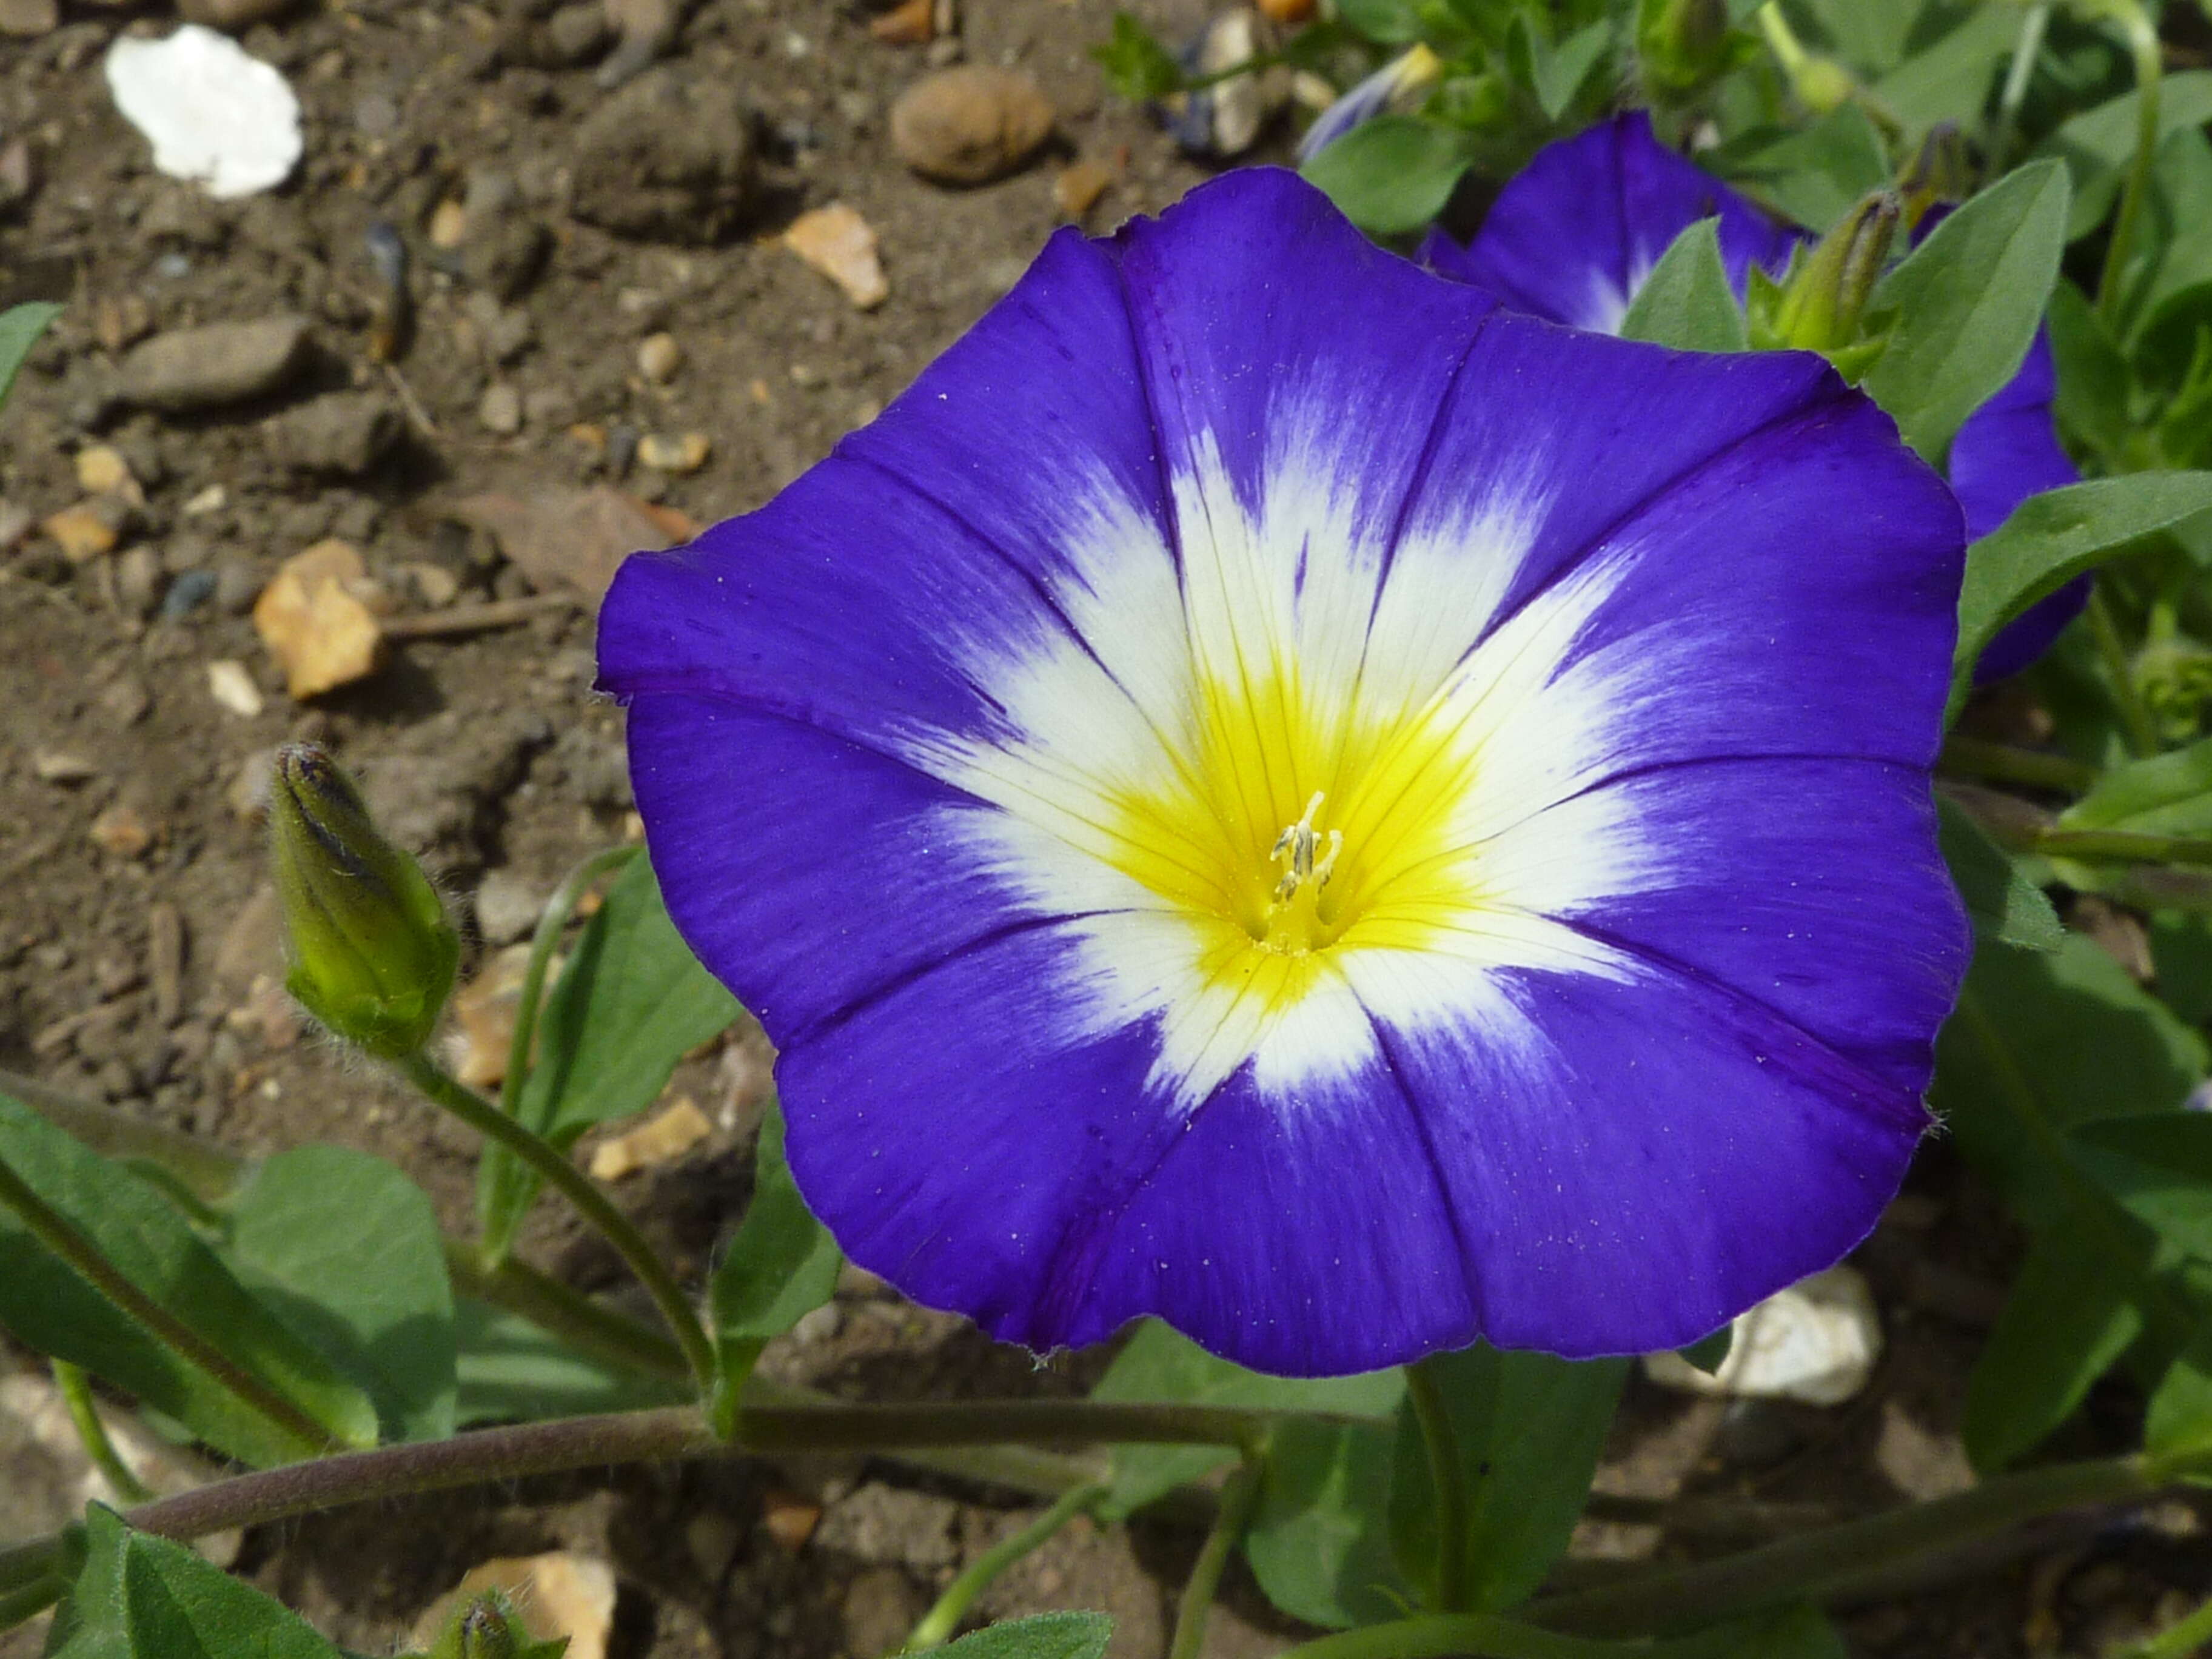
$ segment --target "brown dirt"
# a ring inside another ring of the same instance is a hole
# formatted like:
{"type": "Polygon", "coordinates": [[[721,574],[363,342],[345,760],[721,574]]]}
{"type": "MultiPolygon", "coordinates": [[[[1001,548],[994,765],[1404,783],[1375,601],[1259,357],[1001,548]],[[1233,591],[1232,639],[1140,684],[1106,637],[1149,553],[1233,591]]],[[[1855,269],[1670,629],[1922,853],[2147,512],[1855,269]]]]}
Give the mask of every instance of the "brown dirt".
{"type": "MultiPolygon", "coordinates": [[[[228,204],[158,176],[105,93],[99,56],[118,29],[168,20],[147,9],[74,4],[43,38],[0,40],[0,144],[27,136],[40,178],[27,203],[0,204],[0,297],[70,301],[0,423],[0,527],[79,501],[71,455],[94,441],[118,449],[144,489],[115,551],[72,569],[39,532],[0,531],[0,1063],[257,1154],[323,1138],[391,1157],[425,1182],[452,1225],[466,1220],[473,1148],[435,1115],[300,1032],[270,991],[260,830],[236,796],[272,744],[307,733],[332,744],[463,899],[494,869],[544,892],[575,859],[626,832],[618,713],[591,696],[591,630],[581,614],[547,612],[501,631],[403,643],[375,678],[302,707],[289,700],[243,610],[280,561],[331,535],[352,542],[404,610],[452,576],[463,603],[526,596],[532,583],[446,511],[468,495],[610,482],[702,522],[757,506],[876,410],[1009,285],[1059,222],[1054,175],[1079,157],[1112,173],[1092,228],[1165,204],[1200,176],[1143,118],[1108,97],[1084,52],[1108,32],[1108,0],[968,0],[957,39],[965,61],[1024,68],[1054,106],[1052,146],[1013,177],[968,191],[922,183],[891,157],[885,115],[929,51],[872,38],[867,15],[823,0],[700,0],[663,60],[680,81],[737,86],[759,115],[763,191],[740,230],[705,246],[611,235],[564,210],[603,91],[591,68],[503,67],[492,46],[508,17],[476,6],[354,0],[295,9],[245,38],[290,76],[305,104],[307,161],[283,191],[228,204]],[[117,349],[134,334],[288,313],[311,319],[317,356],[298,381],[258,404],[190,417],[128,412],[106,395],[117,349]],[[349,387],[416,406],[400,446],[358,475],[307,477],[283,466],[283,417],[312,393],[349,387]],[[891,297],[863,313],[775,240],[796,213],[837,201],[855,206],[879,236],[891,297]],[[362,239],[381,220],[406,235],[414,330],[392,375],[372,361],[379,290],[362,239]],[[471,190],[513,199],[499,245],[441,257],[426,237],[435,205],[471,190]],[[709,436],[712,459],[688,477],[611,466],[609,447],[693,431],[709,436]],[[154,943],[161,906],[180,919],[186,947],[177,1007],[164,1011],[154,943]],[[208,663],[246,664],[266,706],[243,718],[210,695],[208,663]],[[666,329],[684,360],[665,386],[639,374],[641,337],[666,329]],[[494,382],[513,386],[526,417],[517,435],[487,432],[478,410],[494,382]],[[106,850],[94,829],[121,807],[151,832],[143,852],[106,850]],[[152,607],[206,572],[215,594],[173,617],[152,607]],[[76,782],[41,775],[58,754],[83,763],[76,782]]],[[[617,1659],[849,1652],[915,1616],[959,1564],[1020,1521],[1016,1496],[851,1464],[776,1468],[736,1464],[572,1480],[330,1516],[249,1536],[240,1566],[355,1649],[389,1652],[422,1607],[477,1559],[568,1545],[611,1555],[622,1577],[617,1659]],[[771,1489],[858,1513],[891,1500],[868,1553],[778,1545],[761,1518],[771,1489]]],[[[1954,1431],[1966,1373],[2013,1250],[2007,1227],[1940,1146],[1915,1179],[1920,1199],[1861,1255],[1885,1305],[1893,1346],[1875,1389],[1845,1409],[1729,1407],[1635,1387],[1600,1490],[1860,1510],[1944,1490],[1965,1477],[1954,1431]]],[[[1889,1656],[2083,1651],[2206,1578],[2202,1549],[2136,1526],[1848,1617],[1854,1651],[1889,1656]]],[[[1076,1388],[1097,1372],[1096,1355],[1046,1368],[857,1283],[840,1298],[837,1327],[776,1356],[784,1376],[875,1395],[1076,1388]]],[[[1012,1575],[985,1606],[995,1614],[1073,1604],[1112,1610],[1124,1655],[1156,1655],[1194,1540],[1172,1530],[1079,1528],[1012,1575]]],[[[629,1179],[618,1194],[695,1273],[742,1197],[753,1069],[703,1056],[676,1080],[719,1120],[715,1137],[678,1165],[629,1179]]],[[[1735,1503],[1734,1524],[1695,1538],[1615,1522],[1586,1523],[1571,1569],[1749,1542],[1781,1521],[1735,1503]]],[[[616,1266],[543,1206],[525,1253],[590,1289],[617,1285],[616,1266]]],[[[1210,1652],[1274,1652],[1295,1636],[1235,1577],[1210,1652]]],[[[2073,1435],[2082,1448],[2119,1443],[2135,1406],[2115,1391],[2073,1435]]],[[[0,1492],[0,1539],[45,1524],[21,1489],[0,1492]]],[[[1194,0],[1139,8],[1170,37],[1195,25],[1194,0]]]]}

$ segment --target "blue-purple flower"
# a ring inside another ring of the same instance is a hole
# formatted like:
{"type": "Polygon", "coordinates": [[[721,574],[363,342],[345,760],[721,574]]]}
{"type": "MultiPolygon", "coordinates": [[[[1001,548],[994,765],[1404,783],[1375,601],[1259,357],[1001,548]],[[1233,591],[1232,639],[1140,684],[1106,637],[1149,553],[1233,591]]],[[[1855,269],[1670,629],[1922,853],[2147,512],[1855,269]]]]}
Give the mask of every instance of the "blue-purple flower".
{"type": "MultiPolygon", "coordinates": [[[[1481,285],[1518,311],[1578,327],[1617,333],[1632,299],[1677,235],[1702,219],[1715,217],[1724,266],[1741,298],[1753,264],[1778,277],[1808,234],[1786,225],[1658,141],[1644,112],[1632,111],[1547,147],[1503,188],[1472,244],[1463,246],[1433,231],[1420,251],[1423,261],[1445,276],[1481,285]]],[[[2052,413],[2057,376],[2046,329],[2038,332],[2017,376],[1962,425],[1952,444],[1947,467],[1974,539],[1996,529],[2027,496],[2080,480],[2056,436],[2052,413]]],[[[2086,578],[2045,599],[2002,629],[1977,665],[1976,679],[1984,683],[2025,667],[2042,653],[2087,603],[2086,578]]]]}
{"type": "Polygon", "coordinates": [[[1963,543],[1957,504],[1874,406],[1811,354],[1683,355],[1530,320],[1370,245],[1293,174],[1235,172],[1103,242],[1060,232],[1020,283],[896,403],[763,509],[623,567],[602,613],[601,683],[628,702],[633,776],[653,860],[677,926],[772,1036],[796,1181],[850,1255],[912,1295],[1039,1350],[1094,1341],[1147,1313],[1249,1367],[1291,1375],[1352,1372],[1476,1340],[1586,1356],[1680,1345],[1845,1251],[1869,1231],[1923,1133],[1932,1039],[1965,968],[1969,933],[1937,851],[1927,772],[1940,740],[1963,543]]]}

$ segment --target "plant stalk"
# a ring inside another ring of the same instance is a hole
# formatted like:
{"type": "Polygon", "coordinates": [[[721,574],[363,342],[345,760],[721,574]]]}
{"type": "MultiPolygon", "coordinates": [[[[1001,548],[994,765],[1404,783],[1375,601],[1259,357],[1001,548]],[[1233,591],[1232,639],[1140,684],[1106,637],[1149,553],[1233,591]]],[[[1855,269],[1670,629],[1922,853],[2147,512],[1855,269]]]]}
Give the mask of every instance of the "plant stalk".
{"type": "Polygon", "coordinates": [[[1242,1538],[1257,1502],[1262,1464],[1249,1454],[1223,1487],[1218,1510],[1181,1595],[1168,1659],[1201,1659],[1208,1616],[1230,1555],[1242,1538]]]}
{"type": "Polygon", "coordinates": [[[2078,796],[2088,792],[2100,775],[2097,768],[2063,755],[2018,747],[1954,733],[1946,738],[1938,762],[1938,769],[1947,775],[2042,788],[2078,796]]]}
{"type": "Polygon", "coordinates": [[[406,1077],[428,1097],[488,1139],[503,1146],[565,1196],[619,1253],[652,1297],[683,1351],[694,1381],[702,1395],[710,1389],[714,1369],[713,1351],[695,1310],[647,1241],[592,1181],[544,1139],[444,1071],[423,1052],[398,1062],[406,1077]]]}
{"type": "Polygon", "coordinates": [[[336,1438],[330,1430],[260,1378],[237,1364],[125,1277],[66,1216],[49,1206],[3,1160],[0,1160],[0,1205],[15,1212],[35,1240],[127,1315],[178,1354],[300,1443],[302,1451],[311,1453],[331,1447],[336,1438]]]}
{"type": "Polygon", "coordinates": [[[1425,1616],[1370,1626],[1325,1637],[1290,1649],[1281,1659],[1619,1659],[1625,1650],[1618,1644],[1557,1633],[1492,1615],[1462,1613],[1425,1616]]]}
{"type": "Polygon", "coordinates": [[[2194,866],[2212,866],[2212,839],[2109,830],[2052,830],[2036,836],[2033,849],[2045,854],[2090,860],[2100,860],[2194,866]]]}
{"type": "Polygon", "coordinates": [[[1992,182],[2004,172],[2016,134],[2018,118],[2046,32],[2051,8],[2050,0],[2039,0],[2026,9],[2001,95],[1995,128],[1989,144],[1985,182],[1992,182]]]}
{"type": "MultiPolygon", "coordinates": [[[[536,926],[520,988],[507,1066],[501,1085],[500,1108],[507,1116],[520,1120],[522,1096],[532,1064],[537,1031],[546,979],[562,935],[586,890],[604,874],[626,865],[642,850],[635,845],[624,845],[605,849],[583,860],[567,877],[546,902],[536,926]]],[[[494,1238],[489,1230],[491,1217],[482,1217],[481,1249],[487,1265],[495,1268],[505,1261],[512,1244],[511,1235],[494,1238]]]]}
{"type": "MultiPolygon", "coordinates": [[[[1975,1541],[2027,1521],[2078,1507],[2151,1501],[2182,1471],[2142,1455],[2046,1466],[1991,1480],[1967,1492],[1801,1535],[1718,1560],[1655,1571],[1601,1588],[1547,1596],[1525,1605],[1523,1615],[1550,1628],[1583,1634],[1617,1635],[1704,1625],[1795,1601],[1826,1602],[1900,1563],[1927,1553],[1975,1541]]],[[[1321,1655],[1314,1659],[1350,1659],[1350,1656],[1321,1655]]]]}
{"type": "Polygon", "coordinates": [[[911,1654],[939,1647],[951,1639],[974,1601],[1006,1571],[1046,1543],[1079,1515],[1090,1510],[1109,1493],[1107,1486],[1095,1483],[1071,1489],[1035,1520],[988,1550],[957,1577],[913,1629],[902,1650],[911,1654]]]}
{"type": "Polygon", "coordinates": [[[2121,635],[2101,577],[2092,588],[2087,609],[2093,637],[2112,684],[2115,704],[2131,750],[2139,757],[2155,756],[2161,749],[2156,726],[2136,684],[2130,653],[2121,635]]]}
{"type": "Polygon", "coordinates": [[[121,1457],[99,1415],[87,1374],[82,1368],[58,1358],[49,1360],[54,1379],[88,1456],[103,1476],[118,1502],[135,1504],[149,1501],[153,1496],[121,1457]]]}
{"type": "Polygon", "coordinates": [[[1467,1585],[1469,1520],[1464,1472],[1455,1433],[1439,1380],[1429,1362],[1421,1359],[1406,1368],[1407,1397],[1421,1431],[1434,1492],[1438,1535],[1438,1550],[1433,1612],[1455,1614],[1468,1611],[1467,1585]]]}
{"type": "Polygon", "coordinates": [[[2089,9],[2117,23],[2124,33],[2134,64],[2138,92],[2137,139],[2100,277],[2095,305],[2098,313],[2109,324],[2116,324],[2122,301],[2122,278],[2152,174],[2160,131],[2160,105],[2163,64],[2156,28],[2138,0],[2094,0],[2089,9]]]}

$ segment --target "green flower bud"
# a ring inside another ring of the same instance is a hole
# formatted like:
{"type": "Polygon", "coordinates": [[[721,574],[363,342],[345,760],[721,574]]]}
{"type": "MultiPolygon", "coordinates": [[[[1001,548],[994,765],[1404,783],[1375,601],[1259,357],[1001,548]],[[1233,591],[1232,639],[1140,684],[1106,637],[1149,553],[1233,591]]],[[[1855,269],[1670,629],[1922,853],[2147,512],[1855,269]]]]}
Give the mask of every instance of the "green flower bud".
{"type": "Polygon", "coordinates": [[[321,749],[295,744],[280,751],[275,763],[270,801],[272,856],[291,965],[286,987],[307,1011],[336,1035],[382,1058],[398,1058],[418,1052],[433,1031],[453,987],[459,946],[438,896],[415,861],[380,836],[356,787],[321,749]]]}
{"type": "Polygon", "coordinates": [[[558,1659],[568,1644],[564,1637],[540,1642],[531,1638],[508,1595],[494,1588],[477,1595],[457,1607],[436,1642],[422,1659],[558,1659]]]}
{"type": "Polygon", "coordinates": [[[1729,68],[1733,59],[1726,0],[1639,0],[1636,24],[1637,56],[1650,88],[1680,95],[1693,92],[1729,68]]]}
{"type": "Polygon", "coordinates": [[[1881,275],[1902,217],[1903,205],[1898,194],[1886,191],[1868,195],[1790,272],[1771,325],[1779,345],[1832,353],[1852,344],[1869,299],[1881,275]]]}

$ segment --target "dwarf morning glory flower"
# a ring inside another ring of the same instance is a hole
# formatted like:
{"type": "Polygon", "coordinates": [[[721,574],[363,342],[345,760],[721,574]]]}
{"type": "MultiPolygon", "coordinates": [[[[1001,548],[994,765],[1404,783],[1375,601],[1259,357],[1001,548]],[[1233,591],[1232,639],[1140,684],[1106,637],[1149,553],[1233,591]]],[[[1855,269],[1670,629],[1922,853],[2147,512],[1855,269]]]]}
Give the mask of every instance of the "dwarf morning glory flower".
{"type": "MultiPolygon", "coordinates": [[[[1422,260],[1443,275],[1483,286],[1517,310],[1583,328],[1616,333],[1635,294],[1677,235],[1702,219],[1717,216],[1723,262],[1741,299],[1753,264],[1778,277],[1808,234],[1779,222],[1656,139],[1646,112],[1632,111],[1544,149],[1502,190],[1474,241],[1464,247],[1433,230],[1421,249],[1422,260]]],[[[2039,331],[2017,376],[1964,423],[1954,440],[1948,464],[1951,481],[1966,513],[1970,539],[1994,531],[2027,496],[2080,480],[2057,440],[2051,415],[2057,384],[2048,329],[2039,331]]],[[[2089,585],[2085,578],[2040,602],[2001,631],[1976,667],[1982,684],[2019,670],[2042,654],[2086,603],[2089,585]]]]}
{"type": "Polygon", "coordinates": [[[1347,132],[1433,86],[1442,75],[1443,63],[1427,45],[1418,43],[1371,73],[1328,106],[1300,137],[1295,154],[1302,164],[1347,132]]]}
{"type": "Polygon", "coordinates": [[[1964,969],[1969,936],[1936,848],[1927,770],[1938,744],[1962,551],[1957,506],[1875,407],[1809,353],[1703,357],[1553,327],[1372,246],[1294,174],[1232,173],[1103,242],[1060,232],[1020,283],[880,416],[762,510],[622,568],[600,623],[601,684],[628,702],[632,778],[675,923],[775,1040],[791,1168],[807,1200],[854,1258],[912,1295],[1035,1349],[1087,1343],[1154,1313],[1217,1353],[1279,1374],[1355,1372],[1476,1340],[1588,1356],[1687,1342],[1855,1244],[1894,1189],[1921,1132],[1933,1036],[1964,969]]]}

